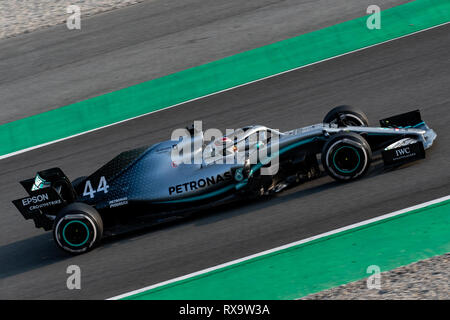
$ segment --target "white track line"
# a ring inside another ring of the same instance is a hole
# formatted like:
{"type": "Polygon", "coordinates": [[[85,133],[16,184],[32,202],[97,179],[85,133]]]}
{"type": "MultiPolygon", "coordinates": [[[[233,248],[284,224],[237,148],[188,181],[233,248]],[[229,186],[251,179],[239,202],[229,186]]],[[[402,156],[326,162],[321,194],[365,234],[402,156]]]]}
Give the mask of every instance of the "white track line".
{"type": "Polygon", "coordinates": [[[429,206],[438,203],[448,200],[450,200],[450,195],[420,204],[390,213],[374,218],[340,228],[324,233],[278,247],[235,260],[222,264],[189,274],[166,281],[152,285],[126,293],[107,299],[108,300],[116,300],[131,296],[169,284],[184,280],[233,265],[268,254],[302,244],[328,236],[332,235],[355,228],[403,214],[404,213],[429,206]]]}
{"type": "Polygon", "coordinates": [[[167,107],[150,112],[137,116],[123,120],[107,125],[93,129],[77,134],[31,147],[0,156],[0,160],[15,156],[23,153],[47,146],[56,143],[86,134],[109,127],[129,121],[172,108],[198,100],[202,99],[248,85],[294,71],[337,58],[374,47],[423,32],[449,24],[450,22],[446,22],[441,24],[421,30],[399,37],[388,40],[372,45],[338,55],[312,63],[292,69],[275,74],[226,89],[222,90],[206,95],[189,100],[167,107]]]}

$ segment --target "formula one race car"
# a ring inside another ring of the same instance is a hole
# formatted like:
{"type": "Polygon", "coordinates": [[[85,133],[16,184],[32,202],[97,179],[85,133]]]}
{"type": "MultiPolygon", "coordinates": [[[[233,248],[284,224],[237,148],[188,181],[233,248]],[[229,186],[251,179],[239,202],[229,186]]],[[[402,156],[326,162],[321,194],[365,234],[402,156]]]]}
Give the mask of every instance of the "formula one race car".
{"type": "Polygon", "coordinates": [[[33,219],[37,228],[52,230],[56,244],[65,251],[75,254],[83,253],[95,247],[103,237],[184,217],[198,210],[241,199],[255,198],[278,193],[287,187],[314,179],[326,173],[336,180],[346,182],[362,177],[369,169],[373,153],[381,154],[385,166],[393,167],[423,158],[436,137],[436,133],[424,123],[418,110],[380,120],[380,127],[370,127],[366,115],[358,109],[348,106],[339,106],[330,111],[325,117],[322,123],[285,132],[281,132],[262,126],[249,126],[227,135],[223,135],[206,143],[202,132],[196,132],[194,128],[187,129],[185,136],[153,145],[123,152],[88,177],[81,177],[71,182],[61,169],[55,168],[39,172],[34,178],[20,182],[30,196],[12,202],[26,219],[33,219]],[[188,162],[194,158],[199,161],[188,162]],[[240,155],[240,161],[235,160],[240,155]]]}

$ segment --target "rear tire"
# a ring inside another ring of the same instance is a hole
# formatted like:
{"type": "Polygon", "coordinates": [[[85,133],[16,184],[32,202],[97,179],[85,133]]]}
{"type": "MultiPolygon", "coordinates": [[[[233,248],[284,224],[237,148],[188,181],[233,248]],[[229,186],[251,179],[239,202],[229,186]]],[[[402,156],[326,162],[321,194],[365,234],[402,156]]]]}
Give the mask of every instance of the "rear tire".
{"type": "Polygon", "coordinates": [[[83,203],[73,203],[62,209],[55,219],[53,229],[53,236],[57,246],[63,250],[72,254],[81,254],[89,251],[99,244],[103,234],[103,223],[100,215],[95,208],[83,203]]]}
{"type": "Polygon", "coordinates": [[[365,113],[357,108],[350,106],[346,105],[342,105],[332,109],[324,118],[323,123],[336,124],[340,127],[345,126],[365,126],[365,127],[369,126],[369,122],[368,118],[365,113]]]}
{"type": "Polygon", "coordinates": [[[322,151],[322,163],[325,170],[333,179],[340,181],[350,181],[361,177],[367,172],[370,166],[372,155],[371,148],[365,139],[361,136],[357,134],[348,132],[349,133],[339,133],[332,136],[325,144],[322,151]]]}

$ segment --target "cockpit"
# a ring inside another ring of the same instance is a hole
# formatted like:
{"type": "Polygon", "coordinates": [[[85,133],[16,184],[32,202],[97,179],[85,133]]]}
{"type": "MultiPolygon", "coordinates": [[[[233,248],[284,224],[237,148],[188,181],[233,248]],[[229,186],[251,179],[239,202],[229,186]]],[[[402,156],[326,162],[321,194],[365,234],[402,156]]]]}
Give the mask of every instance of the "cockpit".
{"type": "Polygon", "coordinates": [[[204,158],[207,163],[215,162],[222,157],[226,159],[235,157],[237,153],[244,157],[249,157],[254,152],[270,144],[271,140],[274,135],[284,135],[281,132],[264,126],[248,126],[236,130],[224,136],[218,138],[209,143],[204,149],[204,158]]]}
{"type": "Polygon", "coordinates": [[[237,157],[248,157],[253,153],[270,144],[273,136],[278,136],[286,134],[273,129],[260,125],[248,126],[234,130],[228,130],[225,135],[216,134],[216,136],[212,135],[212,139],[204,138],[211,135],[201,132],[197,132],[194,136],[189,139],[181,139],[172,149],[172,159],[176,164],[185,163],[190,163],[206,165],[213,163],[228,163],[237,157]]]}

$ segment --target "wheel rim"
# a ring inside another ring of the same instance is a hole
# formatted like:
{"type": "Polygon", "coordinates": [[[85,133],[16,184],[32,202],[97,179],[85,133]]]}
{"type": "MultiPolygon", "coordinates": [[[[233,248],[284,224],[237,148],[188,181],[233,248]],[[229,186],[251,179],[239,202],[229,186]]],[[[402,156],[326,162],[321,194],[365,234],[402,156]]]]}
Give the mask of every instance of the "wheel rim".
{"type": "Polygon", "coordinates": [[[90,232],[88,226],[83,222],[79,220],[74,220],[67,223],[64,227],[62,233],[63,238],[65,242],[69,245],[73,247],[79,247],[85,245],[89,238],[90,232]]]}
{"type": "Polygon", "coordinates": [[[346,174],[350,174],[356,171],[360,164],[361,158],[357,149],[351,146],[342,146],[335,151],[333,155],[333,163],[335,168],[340,172],[346,174]]]}
{"type": "Polygon", "coordinates": [[[345,114],[343,115],[344,119],[343,118],[342,123],[348,126],[366,126],[364,122],[357,116],[352,114],[345,114]]]}

